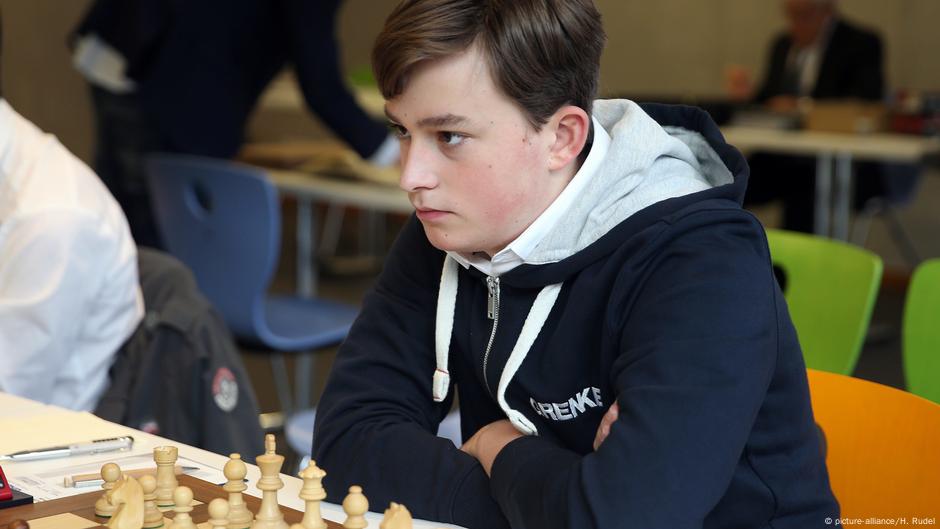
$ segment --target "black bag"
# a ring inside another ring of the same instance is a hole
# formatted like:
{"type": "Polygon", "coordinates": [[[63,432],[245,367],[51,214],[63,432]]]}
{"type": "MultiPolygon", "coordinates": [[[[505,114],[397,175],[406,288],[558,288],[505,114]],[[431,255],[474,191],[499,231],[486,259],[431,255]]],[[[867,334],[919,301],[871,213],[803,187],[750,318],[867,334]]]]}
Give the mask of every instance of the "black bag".
{"type": "Polygon", "coordinates": [[[111,383],[93,412],[101,418],[224,455],[237,451],[249,462],[263,452],[263,434],[258,419],[259,410],[256,398],[234,341],[220,316],[200,292],[190,271],[177,260],[162,252],[141,248],[139,252],[140,281],[146,308],[144,320],[119,352],[116,360],[109,372],[111,383]]]}

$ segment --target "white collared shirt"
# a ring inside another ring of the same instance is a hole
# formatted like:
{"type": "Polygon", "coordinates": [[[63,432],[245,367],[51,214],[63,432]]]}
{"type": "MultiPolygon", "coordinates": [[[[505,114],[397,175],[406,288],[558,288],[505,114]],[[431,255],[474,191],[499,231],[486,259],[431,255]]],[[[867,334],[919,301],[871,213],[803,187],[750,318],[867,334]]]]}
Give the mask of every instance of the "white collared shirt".
{"type": "Polygon", "coordinates": [[[527,264],[527,260],[547,234],[551,231],[567,211],[597,171],[606,156],[611,140],[609,135],[600,123],[592,117],[594,136],[590,152],[582,165],[568,184],[543,213],[532,222],[517,238],[491,258],[481,253],[467,254],[450,251],[446,252],[465,268],[472,266],[489,276],[499,276],[523,264],[527,264]]]}
{"type": "Polygon", "coordinates": [[[802,49],[792,48],[788,60],[793,61],[799,72],[799,96],[811,96],[817,83],[822,61],[835,25],[835,19],[829,21],[816,40],[812,45],[802,49]]]}
{"type": "Polygon", "coordinates": [[[9,393],[76,410],[92,410],[108,384],[108,371],[119,348],[138,326],[144,311],[137,270],[137,253],[123,212],[97,176],[83,163],[63,147],[54,136],[46,134],[16,112],[6,101],[0,98],[0,389],[9,393]]]}

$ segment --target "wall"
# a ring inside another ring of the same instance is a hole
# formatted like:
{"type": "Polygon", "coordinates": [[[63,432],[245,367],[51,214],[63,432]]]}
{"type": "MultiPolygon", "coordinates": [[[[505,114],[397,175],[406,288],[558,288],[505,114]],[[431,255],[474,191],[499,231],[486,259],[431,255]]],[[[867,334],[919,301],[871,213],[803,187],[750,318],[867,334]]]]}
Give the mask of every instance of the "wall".
{"type": "MultiPolygon", "coordinates": [[[[676,96],[712,96],[721,94],[723,68],[731,63],[750,67],[759,79],[770,36],[783,26],[776,0],[595,0],[604,18],[610,41],[602,61],[601,91],[605,94],[654,94],[676,96]]],[[[57,136],[83,159],[89,160],[92,147],[92,122],[86,85],[71,67],[65,39],[91,0],[0,0],[4,21],[2,84],[4,94],[19,111],[57,136]]],[[[940,0],[841,0],[842,8],[848,17],[878,29],[886,39],[890,86],[940,90],[940,33],[935,26],[940,17],[940,0]]],[[[368,65],[371,43],[396,0],[347,0],[340,16],[338,31],[343,47],[343,60],[348,69],[368,65]]],[[[280,124],[292,133],[311,130],[308,116],[296,112],[292,116],[280,115],[268,122],[268,130],[280,124]]]]}
{"type": "Polygon", "coordinates": [[[89,94],[82,79],[71,67],[66,41],[67,36],[89,4],[90,0],[0,0],[3,18],[2,75],[2,92],[4,97],[22,114],[42,128],[57,135],[63,143],[84,160],[90,160],[93,143],[89,94]]]}

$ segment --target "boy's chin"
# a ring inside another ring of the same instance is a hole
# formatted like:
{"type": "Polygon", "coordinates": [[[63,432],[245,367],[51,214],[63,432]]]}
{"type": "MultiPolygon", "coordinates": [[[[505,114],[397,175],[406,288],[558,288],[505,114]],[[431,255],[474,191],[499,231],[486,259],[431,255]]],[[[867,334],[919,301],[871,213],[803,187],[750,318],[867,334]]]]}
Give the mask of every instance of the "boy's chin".
{"type": "Polygon", "coordinates": [[[466,241],[461,241],[451,233],[446,232],[438,229],[425,226],[425,232],[430,244],[439,250],[447,252],[454,252],[468,254],[473,254],[476,250],[469,249],[470,245],[466,244],[466,241]]]}

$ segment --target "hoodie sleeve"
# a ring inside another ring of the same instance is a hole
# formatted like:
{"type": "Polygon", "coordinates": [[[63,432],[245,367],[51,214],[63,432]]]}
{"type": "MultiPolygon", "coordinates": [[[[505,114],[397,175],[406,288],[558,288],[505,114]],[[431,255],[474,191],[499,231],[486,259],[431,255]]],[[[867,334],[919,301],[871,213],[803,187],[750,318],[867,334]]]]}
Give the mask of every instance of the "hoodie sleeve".
{"type": "Polygon", "coordinates": [[[284,0],[283,5],[283,22],[286,26],[286,37],[290,42],[291,59],[296,71],[297,79],[308,107],[334,132],[348,144],[363,158],[368,158],[376,152],[390,134],[384,125],[368,116],[356,101],[344,82],[344,74],[341,70],[339,49],[336,37],[336,20],[341,4],[340,0],[284,0]]]}
{"type": "Polygon", "coordinates": [[[509,526],[490,493],[489,479],[476,459],[458,450],[451,441],[434,436],[438,426],[453,402],[453,391],[442,404],[432,401],[431,382],[435,368],[434,343],[435,308],[444,254],[430,246],[420,225],[413,216],[401,233],[374,290],[365,298],[363,309],[340,350],[317,410],[313,454],[319,465],[328,471],[325,484],[331,502],[340,503],[349,485],[360,484],[375,510],[380,511],[392,500],[406,505],[415,516],[475,528],[499,529],[509,526]]]}
{"type": "MultiPolygon", "coordinates": [[[[491,476],[493,493],[514,528],[605,528],[684,529],[699,528],[727,489],[769,385],[776,360],[776,291],[762,230],[750,216],[736,215],[734,220],[694,227],[671,226],[660,236],[669,238],[643,270],[624,270],[624,274],[645,274],[636,292],[630,294],[630,309],[609,311],[608,324],[620,345],[620,356],[613,363],[610,376],[620,407],[619,419],[598,451],[582,456],[541,437],[525,437],[512,442],[496,457],[491,476]]],[[[614,292],[610,306],[623,306],[625,294],[614,292]]]]}

